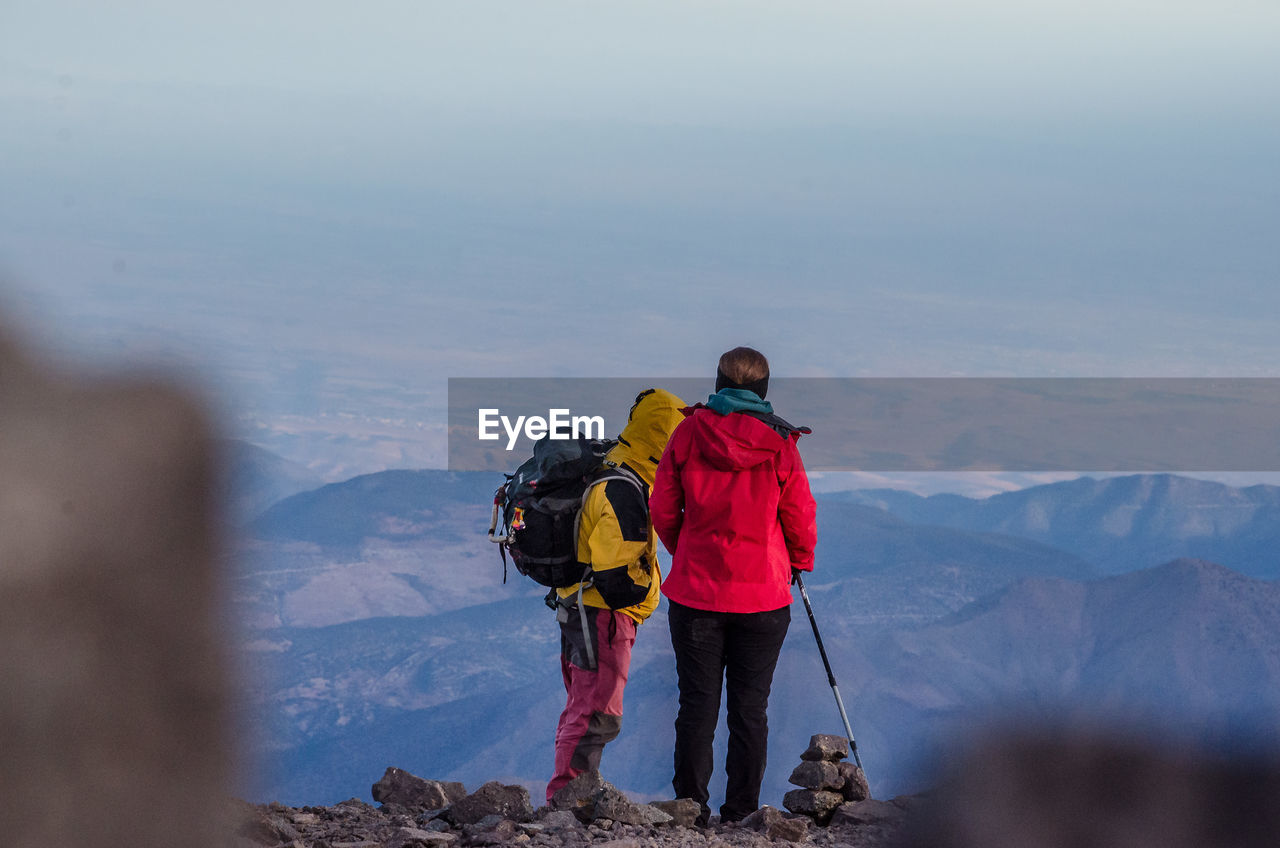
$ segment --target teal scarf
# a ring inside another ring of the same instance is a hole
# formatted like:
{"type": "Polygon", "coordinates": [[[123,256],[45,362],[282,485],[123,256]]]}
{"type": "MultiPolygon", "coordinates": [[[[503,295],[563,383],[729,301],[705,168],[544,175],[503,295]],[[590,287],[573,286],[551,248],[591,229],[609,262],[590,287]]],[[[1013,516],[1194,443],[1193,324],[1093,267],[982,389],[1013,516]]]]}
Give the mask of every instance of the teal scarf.
{"type": "Polygon", "coordinates": [[[769,414],[773,411],[770,402],[761,399],[756,393],[746,389],[725,388],[709,397],[706,406],[719,414],[724,415],[739,411],[769,414]]]}

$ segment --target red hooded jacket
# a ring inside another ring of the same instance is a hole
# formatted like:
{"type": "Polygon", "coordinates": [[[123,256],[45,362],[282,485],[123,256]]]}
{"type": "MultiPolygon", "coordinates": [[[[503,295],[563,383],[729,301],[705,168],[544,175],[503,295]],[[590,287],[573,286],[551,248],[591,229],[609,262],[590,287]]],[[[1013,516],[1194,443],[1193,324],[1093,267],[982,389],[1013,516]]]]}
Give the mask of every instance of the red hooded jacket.
{"type": "Polygon", "coordinates": [[[686,410],[688,417],[676,427],[661,458],[649,504],[654,529],[673,559],[669,574],[660,589],[672,601],[701,610],[741,613],[775,610],[791,604],[791,568],[812,571],[816,535],[816,507],[797,447],[798,431],[786,437],[758,419],[743,413],[722,414],[702,407],[686,410]]]}

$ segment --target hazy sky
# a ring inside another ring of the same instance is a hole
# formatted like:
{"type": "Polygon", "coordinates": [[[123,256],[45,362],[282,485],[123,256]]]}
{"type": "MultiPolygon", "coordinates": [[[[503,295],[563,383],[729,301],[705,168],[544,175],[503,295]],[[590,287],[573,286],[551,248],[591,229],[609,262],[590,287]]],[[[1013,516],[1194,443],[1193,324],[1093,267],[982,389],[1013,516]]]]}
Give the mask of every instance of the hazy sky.
{"type": "Polygon", "coordinates": [[[378,2],[80,3],[9,1],[0,17],[0,303],[30,327],[28,336],[65,356],[178,360],[208,376],[247,435],[314,465],[326,451],[344,456],[328,472],[430,462],[439,445],[444,376],[705,374],[722,348],[745,341],[767,351],[778,373],[798,375],[1280,375],[1280,237],[1280,6],[1272,2],[378,2]]]}

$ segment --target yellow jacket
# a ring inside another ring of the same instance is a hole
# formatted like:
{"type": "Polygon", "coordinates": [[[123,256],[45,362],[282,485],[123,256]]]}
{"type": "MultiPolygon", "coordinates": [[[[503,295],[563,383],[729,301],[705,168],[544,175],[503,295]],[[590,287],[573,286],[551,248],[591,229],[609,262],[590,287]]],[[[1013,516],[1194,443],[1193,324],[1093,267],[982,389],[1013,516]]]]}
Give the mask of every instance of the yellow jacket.
{"type": "MultiPolygon", "coordinates": [[[[688,405],[674,394],[661,389],[651,389],[639,395],[617,444],[605,459],[639,478],[640,488],[626,480],[612,479],[591,488],[581,513],[577,552],[578,560],[589,565],[593,572],[590,584],[582,591],[584,605],[621,611],[639,623],[645,620],[658,605],[661,576],[656,556],[657,540],[648,516],[647,501],[659,461],[671,432],[684,417],[680,410],[688,405]]],[[[568,602],[575,600],[579,585],[557,590],[560,597],[568,602]]]]}

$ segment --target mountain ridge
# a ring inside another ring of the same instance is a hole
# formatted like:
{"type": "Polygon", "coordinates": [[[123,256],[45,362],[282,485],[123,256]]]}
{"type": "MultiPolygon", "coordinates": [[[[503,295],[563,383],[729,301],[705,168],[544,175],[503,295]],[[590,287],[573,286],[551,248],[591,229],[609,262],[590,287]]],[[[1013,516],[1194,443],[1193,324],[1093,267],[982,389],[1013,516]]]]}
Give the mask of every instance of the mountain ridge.
{"type": "Polygon", "coordinates": [[[1040,542],[1073,554],[1094,564],[1104,573],[1117,573],[1187,555],[1221,562],[1252,576],[1270,579],[1280,577],[1280,486],[1256,485],[1242,488],[1173,474],[1144,474],[1105,478],[1083,477],[975,499],[957,495],[920,496],[898,490],[857,490],[844,497],[849,501],[878,507],[906,521],[971,531],[999,533],[1040,542]]]}

